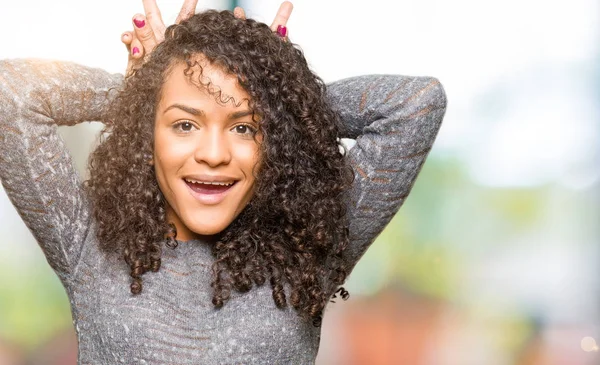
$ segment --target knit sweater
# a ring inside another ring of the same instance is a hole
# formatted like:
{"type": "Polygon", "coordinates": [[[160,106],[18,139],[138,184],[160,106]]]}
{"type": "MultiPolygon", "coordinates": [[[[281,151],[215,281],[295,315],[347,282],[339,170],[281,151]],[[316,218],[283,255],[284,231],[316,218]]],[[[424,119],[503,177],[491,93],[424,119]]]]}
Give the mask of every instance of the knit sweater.
{"type": "MultiPolygon", "coordinates": [[[[103,120],[104,110],[123,82],[123,76],[71,63],[36,60],[0,60],[0,179],[10,199],[41,247],[49,264],[61,280],[69,299],[79,346],[79,364],[314,364],[319,345],[320,329],[302,320],[292,308],[278,309],[273,302],[270,285],[262,285],[242,294],[235,292],[221,310],[212,307],[211,270],[213,259],[209,243],[198,240],[180,242],[175,250],[164,250],[161,270],[144,275],[144,289],[140,295],[131,295],[129,269],[122,258],[106,256],[100,251],[89,203],[68,151],[57,132],[57,126],[103,120]]],[[[382,75],[348,78],[328,85],[328,99],[343,121],[343,138],[357,139],[347,156],[355,172],[355,181],[345,200],[348,210],[350,242],[348,257],[355,264],[405,201],[437,135],[446,107],[445,92],[435,78],[382,75]]]]}

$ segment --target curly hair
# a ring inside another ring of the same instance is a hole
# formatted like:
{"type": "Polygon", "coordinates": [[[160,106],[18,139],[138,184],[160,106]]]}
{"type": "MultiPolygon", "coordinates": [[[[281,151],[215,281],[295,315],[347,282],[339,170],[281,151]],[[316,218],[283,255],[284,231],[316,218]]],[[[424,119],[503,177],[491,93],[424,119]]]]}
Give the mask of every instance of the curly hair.
{"type": "MultiPolygon", "coordinates": [[[[159,271],[163,242],[173,249],[177,246],[175,226],[167,221],[165,199],[158,185],[153,165],[147,161],[153,156],[153,124],[162,86],[174,63],[187,64],[186,76],[192,75],[191,68],[197,66],[196,56],[200,55],[227,73],[236,77],[239,84],[249,95],[251,108],[260,118],[259,129],[264,138],[260,145],[260,159],[254,195],[246,207],[218,237],[212,248],[214,259],[212,270],[213,305],[219,309],[228,300],[232,289],[245,292],[269,279],[275,305],[281,309],[289,304],[303,317],[319,326],[323,309],[338,287],[345,281],[349,270],[343,256],[348,243],[348,225],[343,197],[352,184],[354,173],[345,157],[346,149],[339,141],[341,124],[338,117],[327,103],[325,83],[310,70],[302,52],[296,45],[282,40],[264,24],[251,19],[236,19],[231,12],[211,10],[194,15],[188,20],[167,29],[164,42],[158,45],[145,64],[126,79],[122,90],[109,108],[100,143],[89,159],[90,178],[84,183],[91,199],[100,247],[105,253],[121,253],[131,270],[131,292],[136,295],[142,291],[142,275],[149,270],[159,271]]],[[[345,290],[339,289],[343,298],[348,297],[345,290]]],[[[220,92],[210,91],[220,100],[220,92]]]]}

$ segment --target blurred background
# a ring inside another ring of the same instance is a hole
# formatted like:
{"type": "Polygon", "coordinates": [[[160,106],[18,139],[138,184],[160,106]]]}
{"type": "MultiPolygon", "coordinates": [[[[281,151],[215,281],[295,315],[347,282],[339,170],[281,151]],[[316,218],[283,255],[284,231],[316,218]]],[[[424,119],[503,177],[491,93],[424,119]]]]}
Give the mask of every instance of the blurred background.
{"type": "MultiPolygon", "coordinates": [[[[537,0],[473,0],[333,1],[297,0],[288,28],[291,40],[301,46],[313,69],[327,82],[360,74],[387,73],[438,77],[444,86],[450,103],[439,136],[407,202],[356,267],[346,286],[352,297],[330,306],[325,316],[318,365],[398,364],[417,365],[575,365],[600,364],[600,292],[599,192],[600,176],[600,3],[596,0],[547,1],[537,0]]],[[[31,235],[0,188],[0,365],[47,364],[75,365],[77,352],[67,295],[31,235]]],[[[3,2],[0,6],[0,58],[33,57],[67,60],[122,73],[128,57],[120,40],[121,33],[132,28],[131,17],[144,9],[139,0],[90,2],[30,0],[26,2],[3,2]]],[[[100,124],[91,123],[60,129],[82,174],[100,124]]],[[[237,3],[245,8],[248,16],[270,24],[280,1],[199,1],[198,10],[209,8],[231,9],[237,3]]],[[[166,22],[173,23],[182,0],[158,0],[166,22]]]]}

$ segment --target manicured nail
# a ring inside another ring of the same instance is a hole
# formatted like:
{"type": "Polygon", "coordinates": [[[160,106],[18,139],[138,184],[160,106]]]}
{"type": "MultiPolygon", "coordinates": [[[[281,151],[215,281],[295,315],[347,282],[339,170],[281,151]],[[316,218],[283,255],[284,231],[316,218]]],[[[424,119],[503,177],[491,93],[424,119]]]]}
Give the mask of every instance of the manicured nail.
{"type": "Polygon", "coordinates": [[[140,52],[138,47],[134,47],[132,51],[132,54],[135,55],[140,52]]]}
{"type": "Polygon", "coordinates": [[[145,21],[143,20],[134,19],[134,23],[136,26],[136,27],[140,28],[144,27],[145,23],[145,21]]]}
{"type": "Polygon", "coordinates": [[[286,37],[287,32],[287,28],[285,26],[279,25],[278,24],[277,30],[277,34],[282,37],[286,37]]]}

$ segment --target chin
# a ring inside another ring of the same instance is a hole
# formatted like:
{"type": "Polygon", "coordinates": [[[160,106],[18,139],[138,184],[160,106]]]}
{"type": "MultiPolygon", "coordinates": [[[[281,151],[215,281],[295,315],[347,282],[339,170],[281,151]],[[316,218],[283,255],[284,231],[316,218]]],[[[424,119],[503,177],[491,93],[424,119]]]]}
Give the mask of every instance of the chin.
{"type": "Polygon", "coordinates": [[[193,232],[198,235],[203,236],[212,236],[216,235],[220,233],[224,230],[226,226],[225,225],[222,229],[219,225],[219,227],[204,227],[197,229],[192,229],[192,233],[193,232]]]}
{"type": "Polygon", "coordinates": [[[218,234],[222,232],[232,221],[226,221],[212,222],[208,224],[205,222],[193,222],[188,225],[186,224],[189,230],[198,235],[206,236],[210,236],[218,234]]]}

